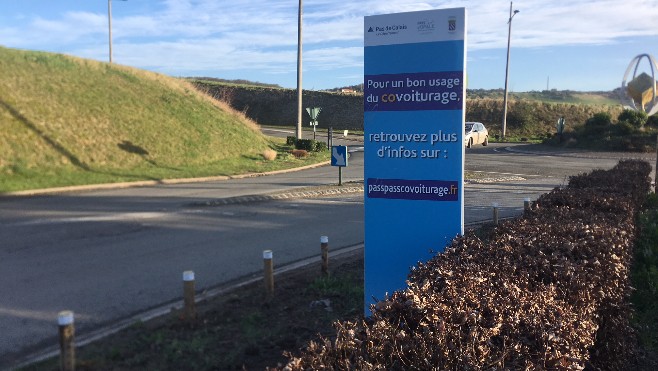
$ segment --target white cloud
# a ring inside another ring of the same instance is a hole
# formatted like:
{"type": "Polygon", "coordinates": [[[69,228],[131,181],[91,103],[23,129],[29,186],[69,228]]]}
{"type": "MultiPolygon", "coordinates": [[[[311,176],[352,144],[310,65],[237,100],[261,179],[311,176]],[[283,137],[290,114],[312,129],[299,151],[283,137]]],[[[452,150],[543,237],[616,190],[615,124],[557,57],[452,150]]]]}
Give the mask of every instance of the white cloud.
{"type": "Polygon", "coordinates": [[[304,63],[311,63],[316,69],[323,70],[330,70],[338,67],[342,68],[357,67],[362,66],[363,60],[363,51],[362,47],[352,47],[342,48],[337,47],[333,48],[326,48],[309,51],[309,52],[305,54],[304,63]]]}
{"type": "MultiPolygon", "coordinates": [[[[272,73],[285,73],[296,69],[297,1],[247,0],[239,1],[189,0],[141,1],[145,3],[131,1],[113,6],[114,55],[118,62],[144,68],[152,68],[174,74],[178,71],[226,71],[249,68],[272,73]]],[[[477,0],[446,0],[424,1],[402,0],[387,2],[368,0],[355,2],[331,0],[306,0],[304,6],[304,44],[305,68],[322,70],[362,68],[363,17],[367,15],[466,6],[468,13],[468,52],[506,47],[509,6],[508,2],[477,0]]],[[[614,44],[625,38],[658,35],[654,22],[658,17],[658,0],[570,0],[518,0],[513,5],[521,12],[514,17],[512,34],[515,49],[571,45],[614,44]]],[[[4,25],[0,30],[0,38],[6,46],[56,51],[103,60],[107,54],[107,8],[100,2],[95,11],[71,9],[63,12],[40,12],[39,8],[4,16],[14,17],[15,26],[4,25]]]]}
{"type": "MultiPolygon", "coordinates": [[[[623,37],[658,35],[658,29],[652,23],[658,16],[658,1],[631,0],[622,2],[605,0],[591,1],[539,1],[516,2],[515,8],[521,11],[513,19],[513,32],[516,47],[536,47],[560,45],[591,44],[611,43],[623,37]]],[[[488,13],[476,13],[472,10],[469,22],[471,27],[469,35],[475,43],[479,41],[479,35],[485,33],[486,29],[493,30],[498,36],[498,43],[484,44],[491,47],[503,47],[506,41],[507,31],[506,23],[509,16],[509,8],[500,10],[488,9],[488,13]],[[492,18],[502,20],[496,24],[497,30],[493,28],[492,18]]]]}

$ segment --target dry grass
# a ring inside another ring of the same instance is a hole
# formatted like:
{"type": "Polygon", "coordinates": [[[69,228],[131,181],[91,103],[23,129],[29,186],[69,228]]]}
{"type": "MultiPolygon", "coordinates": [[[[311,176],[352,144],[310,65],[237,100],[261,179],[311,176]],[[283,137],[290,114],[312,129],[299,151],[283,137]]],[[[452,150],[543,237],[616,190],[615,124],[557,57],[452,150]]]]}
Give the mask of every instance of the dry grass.
{"type": "Polygon", "coordinates": [[[211,94],[208,89],[193,85],[193,84],[185,80],[178,80],[181,84],[185,84],[187,88],[193,89],[199,92],[202,99],[216,106],[222,110],[229,113],[237,119],[244,122],[248,127],[257,132],[260,132],[260,125],[247,116],[245,112],[238,111],[231,106],[230,98],[226,96],[218,97],[211,94]]]}
{"type": "Polygon", "coordinates": [[[266,149],[262,154],[263,158],[268,161],[273,161],[275,160],[277,156],[277,152],[271,149],[266,149]]]}
{"type": "Polygon", "coordinates": [[[296,149],[291,151],[292,155],[296,158],[304,158],[309,156],[309,155],[308,151],[299,149],[296,149]]]}

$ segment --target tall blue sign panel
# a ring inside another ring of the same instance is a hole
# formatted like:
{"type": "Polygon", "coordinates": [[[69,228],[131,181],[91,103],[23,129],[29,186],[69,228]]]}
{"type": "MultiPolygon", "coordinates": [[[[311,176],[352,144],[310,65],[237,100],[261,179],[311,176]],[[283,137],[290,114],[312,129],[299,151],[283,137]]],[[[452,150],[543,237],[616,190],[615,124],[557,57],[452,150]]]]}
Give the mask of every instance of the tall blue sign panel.
{"type": "Polygon", "coordinates": [[[464,8],[457,8],[371,16],[365,17],[364,62],[365,232],[365,291],[366,311],[375,298],[383,299],[386,294],[404,288],[406,279],[411,267],[432,257],[431,252],[442,251],[452,238],[463,232],[464,109],[465,105],[466,12],[464,8]]]}

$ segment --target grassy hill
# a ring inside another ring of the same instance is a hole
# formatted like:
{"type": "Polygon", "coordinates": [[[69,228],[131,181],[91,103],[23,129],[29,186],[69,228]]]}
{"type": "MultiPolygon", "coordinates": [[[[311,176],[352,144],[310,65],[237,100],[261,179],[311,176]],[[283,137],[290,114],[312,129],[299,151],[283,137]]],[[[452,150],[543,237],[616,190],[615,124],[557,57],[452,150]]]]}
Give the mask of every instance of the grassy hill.
{"type": "Polygon", "coordinates": [[[266,165],[262,153],[275,145],[260,133],[258,126],[236,111],[200,93],[189,82],[136,69],[57,54],[0,48],[0,188],[0,192],[79,184],[234,174],[239,172],[260,171],[288,166],[282,158],[266,165]]]}

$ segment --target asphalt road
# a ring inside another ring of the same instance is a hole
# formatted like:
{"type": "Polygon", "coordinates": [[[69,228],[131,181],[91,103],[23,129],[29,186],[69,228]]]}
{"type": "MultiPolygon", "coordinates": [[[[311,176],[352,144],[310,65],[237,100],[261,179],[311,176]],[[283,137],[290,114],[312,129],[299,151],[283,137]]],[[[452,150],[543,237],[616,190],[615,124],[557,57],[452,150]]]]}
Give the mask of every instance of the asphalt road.
{"type": "MultiPolygon", "coordinates": [[[[363,194],[348,194],[317,198],[292,198],[278,201],[236,203],[222,206],[201,206],[219,199],[284,191],[296,187],[310,187],[337,183],[337,169],[327,166],[302,171],[268,176],[205,182],[0,199],[0,270],[5,278],[0,291],[0,368],[10,367],[24,355],[56,345],[56,313],[61,310],[73,310],[76,314],[76,331],[79,336],[158,306],[178,300],[182,295],[181,275],[184,270],[195,270],[197,289],[207,289],[258,275],[262,267],[262,250],[273,249],[275,265],[282,265],[317,255],[319,251],[319,236],[328,235],[332,250],[363,243],[363,194]]],[[[565,183],[568,176],[600,168],[611,168],[622,156],[611,154],[569,153],[537,154],[542,148],[493,144],[487,147],[478,147],[466,150],[466,170],[478,174],[479,183],[468,183],[465,188],[465,224],[490,219],[492,202],[499,203],[501,217],[519,215],[525,197],[533,199],[555,187],[565,183]]],[[[354,149],[349,166],[343,172],[343,181],[363,180],[362,152],[358,152],[359,142],[345,141],[354,149]]],[[[648,160],[655,162],[655,157],[647,156],[648,160]]]]}
{"type": "Polygon", "coordinates": [[[529,198],[532,200],[558,186],[566,185],[570,176],[589,172],[595,169],[610,169],[622,159],[639,159],[647,161],[653,166],[656,162],[656,154],[645,154],[602,152],[594,152],[579,150],[561,150],[539,145],[517,144],[493,144],[486,147],[478,146],[466,150],[465,161],[465,171],[483,178],[491,177],[494,182],[488,183],[473,183],[465,185],[465,219],[467,224],[483,216],[489,217],[483,209],[490,210],[493,203],[497,203],[501,210],[501,217],[515,216],[522,212],[523,199],[529,198]],[[516,176],[520,180],[513,180],[516,176]]]}

